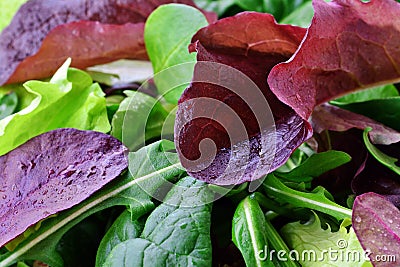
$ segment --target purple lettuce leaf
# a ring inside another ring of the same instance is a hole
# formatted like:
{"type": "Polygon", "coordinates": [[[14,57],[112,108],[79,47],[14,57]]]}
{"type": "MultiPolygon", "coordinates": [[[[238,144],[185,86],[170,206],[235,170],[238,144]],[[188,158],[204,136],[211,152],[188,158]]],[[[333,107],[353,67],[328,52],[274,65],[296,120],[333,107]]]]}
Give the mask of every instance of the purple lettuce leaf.
{"type": "Polygon", "coordinates": [[[108,135],[92,131],[84,131],[66,128],[48,132],[33,138],[12,151],[0,157],[0,205],[0,247],[25,231],[28,227],[53,214],[71,207],[79,203],[122,173],[128,167],[127,150],[120,141],[108,135]]]}
{"type": "Polygon", "coordinates": [[[320,133],[325,130],[336,131],[346,131],[353,128],[363,130],[370,126],[373,130],[369,132],[369,136],[374,144],[383,144],[387,145],[399,142],[400,140],[400,134],[399,132],[365,116],[348,111],[329,104],[322,104],[314,108],[311,118],[311,123],[315,132],[320,133]]]}
{"type": "Polygon", "coordinates": [[[197,61],[193,81],[183,94],[179,102],[175,127],[175,141],[182,164],[192,176],[213,184],[230,185],[254,180],[281,166],[298,146],[311,136],[311,128],[309,124],[276,98],[267,85],[266,76],[273,66],[288,59],[296,50],[305,33],[305,29],[286,25],[277,25],[272,15],[250,12],[246,12],[219,21],[202,29],[193,37],[190,49],[197,52],[197,61]],[[270,119],[269,123],[260,123],[260,117],[270,119]],[[275,120],[275,126],[271,125],[275,120]]]}
{"type": "Polygon", "coordinates": [[[375,193],[370,192],[356,197],[353,207],[352,226],[363,248],[367,251],[372,263],[375,267],[384,266],[399,266],[400,258],[400,211],[390,202],[383,197],[375,193]],[[388,257],[395,257],[396,261],[379,261],[379,257],[383,256],[388,257]]]}

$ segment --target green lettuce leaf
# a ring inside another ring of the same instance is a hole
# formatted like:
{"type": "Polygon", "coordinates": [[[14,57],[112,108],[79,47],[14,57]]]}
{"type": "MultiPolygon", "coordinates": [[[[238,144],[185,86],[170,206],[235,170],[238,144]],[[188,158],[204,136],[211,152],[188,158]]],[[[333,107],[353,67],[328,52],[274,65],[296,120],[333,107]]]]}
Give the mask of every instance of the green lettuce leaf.
{"type": "Polygon", "coordinates": [[[0,121],[0,155],[5,154],[33,137],[48,131],[59,128],[74,128],[82,130],[92,130],[102,132],[109,132],[110,126],[107,115],[106,104],[104,94],[98,84],[94,84],[89,75],[82,71],[68,68],[71,61],[69,58],[49,82],[33,81],[29,81],[24,84],[25,89],[30,93],[35,96],[29,106],[14,114],[7,117],[0,121]]]}
{"type": "Polygon", "coordinates": [[[366,254],[363,250],[352,227],[348,232],[347,228],[351,223],[351,219],[345,219],[340,226],[340,229],[336,232],[332,232],[328,224],[326,230],[322,229],[319,217],[315,213],[312,219],[304,224],[297,222],[286,224],[281,230],[282,235],[288,245],[292,250],[291,257],[297,257],[296,252],[298,253],[298,260],[303,267],[335,266],[339,267],[346,266],[350,266],[354,267],[361,266],[372,266],[370,262],[365,260],[366,254]]]}

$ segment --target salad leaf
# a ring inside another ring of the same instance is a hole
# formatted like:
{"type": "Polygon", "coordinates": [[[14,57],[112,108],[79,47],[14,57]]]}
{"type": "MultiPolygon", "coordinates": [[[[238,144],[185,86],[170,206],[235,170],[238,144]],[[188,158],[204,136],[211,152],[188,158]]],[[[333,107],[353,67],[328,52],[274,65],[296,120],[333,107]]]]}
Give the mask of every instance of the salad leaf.
{"type": "Polygon", "coordinates": [[[220,16],[221,16],[234,4],[236,0],[194,0],[197,6],[205,10],[211,11],[216,13],[220,16]]]}
{"type": "Polygon", "coordinates": [[[376,260],[380,256],[384,255],[393,257],[394,261],[389,263],[393,266],[398,264],[400,257],[400,224],[400,212],[394,205],[378,194],[372,193],[367,193],[357,196],[354,202],[352,222],[354,230],[363,248],[369,251],[369,256],[374,263],[374,266],[386,266],[387,262],[376,260]]]}
{"type": "Polygon", "coordinates": [[[168,113],[156,99],[144,93],[131,91],[123,91],[127,96],[121,103],[116,113],[114,114],[112,122],[112,128],[111,135],[122,141],[129,149],[130,151],[134,151],[143,146],[147,140],[160,136],[163,128],[163,124],[168,115],[168,113]]]}
{"type": "Polygon", "coordinates": [[[1,173],[2,181],[0,203],[1,210],[0,215],[1,220],[0,229],[0,247],[25,231],[30,226],[51,215],[74,206],[87,198],[96,191],[115,178],[128,167],[127,150],[119,141],[107,135],[91,131],[82,131],[74,129],[58,129],[36,137],[5,155],[0,157],[0,165],[5,167],[1,173]]]}
{"type": "Polygon", "coordinates": [[[48,131],[59,128],[75,128],[83,130],[92,130],[102,132],[107,132],[111,129],[108,120],[104,95],[98,84],[93,84],[89,75],[81,71],[74,69],[68,69],[71,60],[67,60],[49,82],[31,81],[24,84],[25,89],[35,97],[29,106],[18,112],[5,118],[0,121],[0,155],[3,155],[35,136],[48,131]]]}
{"type": "MultiPolygon", "coordinates": [[[[74,56],[74,66],[79,67],[100,64],[126,57],[143,59],[147,58],[144,48],[143,39],[143,24],[152,11],[160,5],[175,2],[195,6],[191,0],[162,0],[148,1],[130,0],[121,2],[109,0],[94,1],[78,0],[66,3],[62,1],[50,2],[43,0],[32,0],[21,6],[11,23],[0,35],[0,61],[4,64],[0,65],[0,84],[22,81],[49,76],[68,56],[74,56]],[[37,53],[41,48],[41,54],[32,59],[29,58],[37,53]],[[47,53],[51,53],[51,56],[57,55],[55,63],[47,53]],[[88,52],[91,56],[89,58],[85,57],[88,52]],[[51,32],[52,37],[46,37],[51,32]],[[67,53],[62,55],[61,51],[67,53]],[[25,59],[30,61],[25,63],[25,59]],[[56,47],[55,51],[51,50],[56,47]],[[46,40],[46,44],[42,43],[46,40]]],[[[213,14],[207,13],[207,17],[214,18],[213,14]]]]}
{"type": "Polygon", "coordinates": [[[208,190],[207,185],[190,177],[186,177],[179,181],[166,196],[163,203],[152,212],[147,220],[143,231],[140,237],[127,240],[117,245],[111,252],[103,266],[211,266],[211,242],[210,238],[211,204],[213,197],[212,193],[208,190]]]}
{"type": "Polygon", "coordinates": [[[365,144],[369,152],[381,163],[399,175],[400,175],[400,166],[396,165],[396,163],[399,159],[387,155],[382,152],[377,148],[369,142],[368,133],[373,129],[371,128],[367,128],[364,130],[363,139],[365,144]]]}
{"type": "Polygon", "coordinates": [[[399,96],[399,93],[394,85],[390,84],[386,85],[372,88],[363,90],[364,91],[357,91],[353,93],[349,94],[331,101],[330,102],[331,104],[336,105],[340,107],[343,107],[343,105],[355,103],[363,102],[371,100],[384,99],[399,96]]]}
{"type": "Polygon", "coordinates": [[[400,126],[398,122],[400,119],[400,97],[389,97],[391,98],[379,99],[371,100],[363,102],[340,105],[341,108],[360,114],[373,119],[386,125],[400,132],[400,126]]]}
{"type": "MultiPolygon", "coordinates": [[[[143,41],[143,37],[144,23],[126,23],[121,25],[105,24],[95,21],[78,21],[60,25],[56,27],[46,35],[36,53],[25,58],[20,63],[10,77],[5,77],[6,73],[0,76],[0,83],[12,83],[21,82],[34,79],[50,77],[59,66],[69,57],[73,58],[72,66],[81,69],[98,64],[107,63],[122,58],[140,59],[145,60],[147,56],[143,41]]],[[[0,53],[0,56],[5,53],[0,53]]]]}
{"type": "Polygon", "coordinates": [[[310,181],[314,178],[319,176],[328,171],[338,167],[350,161],[351,157],[347,153],[339,151],[332,150],[323,152],[312,155],[308,158],[300,165],[295,168],[289,172],[280,172],[276,171],[274,174],[279,177],[283,178],[287,180],[298,182],[305,181],[310,181]]]}
{"type": "Polygon", "coordinates": [[[268,77],[268,83],[278,99],[292,108],[304,119],[308,119],[312,113],[315,106],[349,92],[374,86],[378,84],[393,83],[400,80],[399,67],[400,63],[399,58],[400,49],[398,45],[400,38],[400,4],[392,0],[372,1],[365,3],[361,1],[354,1],[338,0],[328,3],[323,0],[313,0],[315,14],[311,25],[308,29],[307,35],[291,60],[274,67],[268,77]],[[327,25],[336,25],[328,30],[327,25]]]}
{"type": "Polygon", "coordinates": [[[314,10],[312,5],[312,1],[306,1],[292,12],[285,17],[280,21],[283,24],[289,24],[298,26],[303,27],[309,27],[311,23],[314,14],[314,10]]]}
{"type": "Polygon", "coordinates": [[[191,37],[201,28],[209,24],[203,14],[198,10],[190,6],[177,4],[170,4],[164,5],[156,9],[149,17],[146,23],[144,38],[149,57],[152,63],[155,75],[154,80],[157,86],[159,92],[169,103],[177,104],[179,98],[184,90],[190,82],[193,76],[194,64],[185,64],[184,67],[178,67],[170,68],[179,64],[196,61],[196,55],[188,52],[187,48],[190,43],[191,37]],[[160,36],[160,31],[170,33],[160,36]]]}
{"type": "Polygon", "coordinates": [[[56,217],[47,219],[36,232],[24,241],[13,251],[0,255],[0,266],[8,266],[19,260],[39,260],[48,264],[54,267],[59,267],[63,266],[63,261],[56,249],[60,239],[69,229],[89,216],[99,211],[113,206],[120,205],[128,206],[132,213],[132,220],[135,220],[152,209],[154,205],[150,198],[166,181],[172,181],[179,175],[183,173],[176,154],[164,151],[164,147],[170,147],[173,143],[166,141],[158,141],[136,152],[130,153],[129,157],[130,165],[130,172],[122,176],[109,184],[103,189],[84,201],[70,209],[60,213],[56,217]]]}
{"type": "Polygon", "coordinates": [[[144,222],[137,220],[132,220],[132,214],[126,209],[114,222],[112,226],[108,230],[101,242],[99,246],[96,258],[96,266],[103,266],[104,263],[114,247],[123,242],[132,239],[139,237],[144,227],[144,222]]]}
{"type": "Polygon", "coordinates": [[[270,260],[262,260],[261,254],[269,255],[269,251],[264,251],[268,246],[268,240],[266,222],[264,214],[256,200],[247,196],[246,198],[241,201],[237,207],[233,218],[232,227],[232,239],[234,243],[239,249],[243,256],[247,266],[255,266],[259,267],[264,266],[275,266],[270,260]]]}
{"type": "Polygon", "coordinates": [[[283,20],[282,19],[290,14],[300,6],[304,3],[308,2],[310,0],[262,0],[264,8],[264,12],[272,14],[279,21],[283,20]]]}
{"type": "Polygon", "coordinates": [[[390,144],[400,142],[400,134],[399,132],[369,118],[328,104],[322,104],[315,108],[311,118],[311,122],[314,130],[318,133],[320,133],[325,130],[338,131],[345,131],[354,128],[363,130],[367,127],[373,128],[373,130],[369,132],[369,136],[374,144],[390,144]]]}
{"type": "Polygon", "coordinates": [[[12,114],[14,114],[13,113],[17,107],[18,103],[18,98],[16,93],[14,92],[11,93],[3,96],[0,96],[0,120],[12,114]]]}
{"type": "Polygon", "coordinates": [[[296,190],[290,188],[283,183],[277,178],[273,174],[269,174],[263,183],[263,188],[267,194],[274,197],[276,201],[285,203],[289,203],[295,207],[307,208],[323,212],[332,216],[339,220],[351,217],[351,210],[343,207],[334,202],[331,195],[322,187],[317,187],[311,192],[303,192],[296,190]]]}
{"type": "Polygon", "coordinates": [[[246,12],[219,21],[201,30],[193,37],[191,51],[197,51],[197,61],[193,81],[180,98],[175,125],[175,141],[182,164],[192,176],[210,183],[224,185],[238,184],[256,179],[277,168],[284,163],[294,149],[310,136],[311,127],[289,108],[281,103],[270,91],[264,77],[274,65],[287,59],[294,53],[305,33],[305,29],[286,25],[277,25],[272,15],[250,12],[246,12]],[[212,140],[212,142],[202,142],[206,140],[212,140]]]}
{"type": "Polygon", "coordinates": [[[362,248],[353,229],[354,228],[346,229],[351,223],[349,219],[343,220],[338,231],[333,233],[328,223],[326,230],[322,229],[320,220],[317,214],[314,213],[310,220],[304,224],[297,222],[286,224],[281,230],[282,235],[292,250],[298,252],[288,255],[298,259],[302,266],[312,267],[327,266],[334,266],[338,267],[347,266],[364,266],[373,266],[369,262],[365,260],[365,253],[362,248]],[[323,251],[334,251],[331,255],[323,251]]]}

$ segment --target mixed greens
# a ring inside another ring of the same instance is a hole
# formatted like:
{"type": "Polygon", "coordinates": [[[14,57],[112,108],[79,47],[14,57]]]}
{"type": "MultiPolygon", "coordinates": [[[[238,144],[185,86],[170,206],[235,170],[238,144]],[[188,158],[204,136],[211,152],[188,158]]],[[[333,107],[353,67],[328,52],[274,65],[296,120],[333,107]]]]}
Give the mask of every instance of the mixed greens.
{"type": "Polygon", "coordinates": [[[0,25],[8,25],[0,34],[0,250],[0,266],[295,266],[398,266],[400,261],[399,215],[400,199],[399,165],[400,137],[399,87],[400,75],[400,3],[394,0],[295,0],[197,0],[112,1],[78,0],[67,4],[62,1],[30,0],[1,5],[0,25]],[[22,5],[11,21],[10,16],[22,5]]]}

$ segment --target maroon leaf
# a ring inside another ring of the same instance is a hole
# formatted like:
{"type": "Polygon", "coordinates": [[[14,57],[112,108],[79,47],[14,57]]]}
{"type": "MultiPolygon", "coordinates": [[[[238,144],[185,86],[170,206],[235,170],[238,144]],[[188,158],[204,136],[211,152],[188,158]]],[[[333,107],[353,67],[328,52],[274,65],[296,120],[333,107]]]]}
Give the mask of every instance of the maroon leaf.
{"type": "Polygon", "coordinates": [[[58,67],[69,57],[73,58],[72,66],[83,69],[90,66],[110,62],[116,59],[124,58],[139,59],[147,59],[147,55],[143,39],[144,23],[140,23],[134,24],[128,23],[121,25],[102,24],[98,22],[86,21],[79,21],[65,24],[58,26],[49,33],[44,40],[38,52],[34,55],[26,58],[18,65],[13,75],[8,79],[7,83],[14,83],[32,79],[43,78],[51,76],[58,67]]]}
{"type": "Polygon", "coordinates": [[[182,164],[192,176],[210,183],[228,185],[241,183],[259,178],[283,164],[294,150],[305,140],[310,137],[311,131],[310,125],[277,99],[268,88],[265,77],[274,65],[287,59],[295,52],[305,33],[305,29],[286,25],[277,25],[272,16],[268,14],[246,12],[229,18],[223,19],[201,30],[193,37],[190,49],[198,52],[193,82],[180,98],[175,127],[175,141],[182,164]]]}
{"type": "Polygon", "coordinates": [[[108,135],[92,131],[84,131],[73,129],[58,129],[35,137],[9,153],[0,157],[0,205],[0,247],[26,230],[30,225],[34,224],[50,215],[69,208],[81,202],[103,186],[118,176],[128,166],[127,157],[127,149],[116,139],[108,135]]]}
{"type": "Polygon", "coordinates": [[[341,131],[345,131],[354,128],[362,130],[370,126],[373,130],[368,133],[372,142],[376,144],[384,144],[386,145],[399,142],[400,140],[400,133],[386,126],[367,117],[327,104],[323,104],[315,108],[311,118],[311,122],[315,131],[320,133],[324,130],[341,131]]]}
{"type": "MultiPolygon", "coordinates": [[[[85,67],[122,58],[146,59],[143,37],[143,24],[151,12],[160,5],[170,3],[180,3],[194,6],[193,0],[154,0],[150,1],[128,0],[123,1],[101,0],[84,0],[62,1],[30,0],[20,8],[9,26],[0,34],[0,84],[24,81],[30,79],[43,78],[54,72],[67,57],[73,57],[72,67],[85,67]],[[122,25],[127,23],[137,24],[139,25],[122,25]],[[34,58],[28,58],[38,53],[34,58]],[[46,36],[51,32],[51,37],[46,36]]],[[[213,21],[217,17],[212,13],[205,13],[209,20],[213,21]]]]}
{"type": "Polygon", "coordinates": [[[390,202],[380,195],[373,193],[365,193],[365,194],[358,196],[355,200],[353,207],[352,225],[361,244],[364,249],[371,252],[370,257],[375,267],[376,266],[399,266],[400,252],[400,211],[390,202]],[[395,256],[396,262],[387,262],[378,260],[374,261],[374,256],[395,256]]]}
{"type": "Polygon", "coordinates": [[[280,100],[294,109],[302,118],[307,119],[311,114],[315,106],[349,92],[383,83],[392,83],[400,80],[400,4],[393,0],[372,0],[367,3],[357,0],[337,0],[327,3],[323,0],[314,0],[315,15],[305,38],[296,54],[288,62],[277,65],[269,74],[268,82],[272,90],[280,100]]]}

